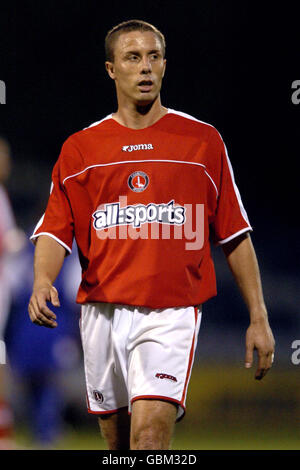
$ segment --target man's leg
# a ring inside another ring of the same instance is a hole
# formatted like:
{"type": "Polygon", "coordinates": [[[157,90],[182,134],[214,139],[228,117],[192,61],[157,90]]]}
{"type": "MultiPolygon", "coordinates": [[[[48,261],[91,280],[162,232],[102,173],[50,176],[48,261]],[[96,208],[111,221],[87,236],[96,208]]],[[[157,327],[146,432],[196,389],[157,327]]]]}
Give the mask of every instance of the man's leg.
{"type": "Polygon", "coordinates": [[[107,444],[109,450],[130,450],[130,417],[128,414],[128,408],[124,408],[113,414],[102,415],[98,418],[101,433],[107,444]]]}
{"type": "Polygon", "coordinates": [[[168,450],[170,446],[177,414],[177,406],[169,402],[158,400],[148,400],[140,399],[132,403],[131,427],[130,444],[130,450],[168,450]]]}

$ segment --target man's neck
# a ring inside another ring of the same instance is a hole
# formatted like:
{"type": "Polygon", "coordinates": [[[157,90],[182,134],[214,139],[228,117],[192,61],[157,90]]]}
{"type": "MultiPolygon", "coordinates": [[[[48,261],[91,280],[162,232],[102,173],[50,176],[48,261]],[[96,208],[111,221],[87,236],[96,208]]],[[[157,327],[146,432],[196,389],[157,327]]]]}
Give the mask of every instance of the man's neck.
{"type": "Polygon", "coordinates": [[[140,106],[134,104],[127,106],[119,106],[117,112],[113,114],[112,118],[116,120],[120,124],[126,127],[134,129],[141,129],[146,128],[152,125],[164,116],[168,112],[167,108],[163,107],[160,102],[160,100],[156,100],[156,101],[147,105],[140,106]]]}

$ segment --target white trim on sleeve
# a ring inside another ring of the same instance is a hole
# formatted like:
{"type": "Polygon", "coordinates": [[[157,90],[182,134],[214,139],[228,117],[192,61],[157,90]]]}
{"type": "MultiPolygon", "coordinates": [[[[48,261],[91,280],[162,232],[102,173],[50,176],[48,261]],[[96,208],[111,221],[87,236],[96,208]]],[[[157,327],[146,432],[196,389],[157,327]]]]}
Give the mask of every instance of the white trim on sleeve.
{"type": "Polygon", "coordinates": [[[241,198],[240,193],[235,181],[234,174],[230,159],[229,158],[226,146],[224,142],[223,142],[225,150],[226,157],[230,173],[233,185],[234,190],[238,201],[241,214],[247,224],[250,226],[250,223],[248,218],[247,213],[243,205],[241,198]]]}
{"type": "Polygon", "coordinates": [[[232,235],[228,237],[227,238],[217,242],[216,245],[221,245],[225,244],[230,241],[237,237],[243,233],[250,231],[253,231],[253,229],[249,224],[249,226],[245,228],[240,230],[232,235]]]}
{"type": "Polygon", "coordinates": [[[33,232],[33,236],[35,233],[39,228],[42,224],[45,216],[45,213],[44,213],[38,222],[33,232]]]}
{"type": "Polygon", "coordinates": [[[52,234],[48,232],[42,232],[35,235],[34,233],[30,238],[30,240],[34,242],[33,240],[36,238],[37,238],[42,235],[46,235],[52,238],[65,248],[70,254],[72,253],[72,249],[58,238],[52,234]]]}

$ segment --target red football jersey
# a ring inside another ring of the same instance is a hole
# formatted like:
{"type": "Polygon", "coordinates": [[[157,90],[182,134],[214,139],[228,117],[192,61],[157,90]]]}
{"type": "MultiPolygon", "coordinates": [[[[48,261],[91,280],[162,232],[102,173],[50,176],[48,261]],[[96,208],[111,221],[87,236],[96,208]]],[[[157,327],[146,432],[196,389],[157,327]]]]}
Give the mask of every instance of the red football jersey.
{"type": "Polygon", "coordinates": [[[71,252],[74,236],[77,243],[82,271],[82,280],[77,297],[77,303],[106,302],[160,308],[200,304],[216,294],[215,272],[210,250],[210,240],[217,244],[225,243],[244,232],[252,230],[235,183],[232,169],[223,140],[215,128],[186,114],[169,109],[167,114],[148,128],[136,130],[123,126],[112,119],[112,115],[69,137],[64,144],[53,171],[51,192],[46,211],[31,237],[34,241],[40,234],[47,234],[71,252]]]}

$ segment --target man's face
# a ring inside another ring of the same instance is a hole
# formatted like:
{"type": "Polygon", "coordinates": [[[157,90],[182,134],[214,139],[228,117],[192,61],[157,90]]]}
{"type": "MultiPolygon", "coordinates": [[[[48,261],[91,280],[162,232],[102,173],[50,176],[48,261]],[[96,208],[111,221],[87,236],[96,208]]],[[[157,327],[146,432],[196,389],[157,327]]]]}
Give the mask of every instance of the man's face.
{"type": "Polygon", "coordinates": [[[156,99],[160,92],[163,77],[165,70],[166,62],[163,56],[162,46],[160,40],[154,33],[150,32],[133,31],[121,34],[117,39],[114,46],[114,62],[106,62],[106,68],[111,78],[115,80],[117,92],[118,100],[131,101],[139,105],[145,105],[150,103],[156,99]]]}

